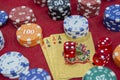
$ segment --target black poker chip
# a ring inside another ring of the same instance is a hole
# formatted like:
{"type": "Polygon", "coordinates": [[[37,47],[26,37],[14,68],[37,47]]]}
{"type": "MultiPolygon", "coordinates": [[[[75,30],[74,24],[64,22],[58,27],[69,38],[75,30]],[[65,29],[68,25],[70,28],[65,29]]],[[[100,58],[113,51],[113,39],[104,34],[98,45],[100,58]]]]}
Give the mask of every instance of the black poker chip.
{"type": "Polygon", "coordinates": [[[54,20],[62,20],[66,17],[70,15],[71,13],[70,0],[49,0],[47,1],[48,7],[48,13],[50,17],[54,20]]]}
{"type": "Polygon", "coordinates": [[[48,9],[51,11],[58,11],[58,10],[62,12],[62,10],[64,10],[68,7],[70,7],[70,0],[49,0],[47,1],[48,7],[48,9]]]}
{"type": "Polygon", "coordinates": [[[49,16],[52,18],[50,19],[57,20],[63,20],[67,17],[71,15],[70,14],[69,12],[66,16],[58,16],[60,15],[56,16],[53,16],[49,14],[49,16]]]}

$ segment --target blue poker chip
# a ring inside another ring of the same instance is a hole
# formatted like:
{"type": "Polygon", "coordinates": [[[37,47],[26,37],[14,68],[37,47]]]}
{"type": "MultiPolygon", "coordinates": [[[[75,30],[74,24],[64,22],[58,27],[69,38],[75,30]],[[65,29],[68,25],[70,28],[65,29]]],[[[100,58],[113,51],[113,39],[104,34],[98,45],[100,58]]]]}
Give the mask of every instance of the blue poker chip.
{"type": "Polygon", "coordinates": [[[85,35],[89,32],[88,21],[85,17],[77,15],[71,15],[73,16],[68,16],[70,17],[65,18],[63,24],[65,33],[70,37],[75,38],[79,38],[80,37],[87,36],[85,35]]]}
{"type": "Polygon", "coordinates": [[[4,54],[0,57],[0,73],[8,77],[14,77],[18,78],[20,73],[23,73],[20,71],[24,68],[30,67],[29,66],[29,62],[20,52],[12,51],[10,52],[8,52],[4,54]]]}
{"type": "Polygon", "coordinates": [[[103,21],[103,23],[108,30],[115,32],[120,32],[120,27],[119,24],[117,28],[116,25],[112,25],[112,24],[106,21],[103,21]]]}
{"type": "Polygon", "coordinates": [[[120,31],[120,5],[118,4],[113,4],[115,5],[111,5],[106,8],[104,14],[104,18],[103,23],[104,23],[106,28],[111,31],[118,32],[120,31]]]}
{"type": "Polygon", "coordinates": [[[25,73],[20,74],[20,76],[19,80],[51,80],[51,77],[48,72],[41,68],[35,68],[33,69],[32,69],[28,71],[25,73]]]}
{"type": "Polygon", "coordinates": [[[113,20],[117,23],[120,23],[120,5],[119,4],[115,4],[113,5],[112,5],[106,8],[105,11],[105,15],[106,19],[110,20],[114,21],[113,20]]]}
{"type": "Polygon", "coordinates": [[[0,11],[0,26],[4,25],[8,19],[8,15],[5,11],[1,10],[3,11],[0,11]]]}
{"type": "Polygon", "coordinates": [[[115,32],[120,32],[120,25],[118,25],[111,21],[110,22],[106,20],[103,20],[103,23],[108,30],[115,32]]]}

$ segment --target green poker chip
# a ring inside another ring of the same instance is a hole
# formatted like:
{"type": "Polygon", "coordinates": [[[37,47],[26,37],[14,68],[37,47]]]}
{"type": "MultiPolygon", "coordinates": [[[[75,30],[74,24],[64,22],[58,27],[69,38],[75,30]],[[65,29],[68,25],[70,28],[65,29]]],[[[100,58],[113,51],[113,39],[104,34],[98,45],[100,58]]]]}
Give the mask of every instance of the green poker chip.
{"type": "Polygon", "coordinates": [[[105,67],[101,66],[96,66],[98,67],[94,67],[89,70],[85,75],[82,80],[117,80],[116,74],[111,70],[105,67]]]}

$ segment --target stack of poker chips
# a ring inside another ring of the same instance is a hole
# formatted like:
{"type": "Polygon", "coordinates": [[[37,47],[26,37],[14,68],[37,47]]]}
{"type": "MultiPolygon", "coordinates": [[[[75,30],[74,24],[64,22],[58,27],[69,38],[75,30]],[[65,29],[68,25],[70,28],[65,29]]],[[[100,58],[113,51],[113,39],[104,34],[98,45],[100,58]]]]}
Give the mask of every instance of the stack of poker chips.
{"type": "Polygon", "coordinates": [[[20,27],[22,24],[28,23],[32,23],[36,22],[36,18],[33,12],[33,10],[28,7],[24,6],[18,6],[20,7],[13,8],[9,14],[9,17],[11,21],[16,28],[20,27]]]}
{"type": "Polygon", "coordinates": [[[118,32],[120,31],[120,5],[118,4],[113,4],[115,5],[111,5],[107,7],[106,8],[104,14],[104,18],[103,22],[106,28],[111,31],[118,32]]]}
{"type": "Polygon", "coordinates": [[[91,68],[84,76],[82,79],[83,80],[117,80],[116,74],[110,69],[106,67],[101,66],[98,66],[91,68]]]}
{"type": "Polygon", "coordinates": [[[1,56],[0,57],[0,72],[2,75],[11,79],[15,79],[19,77],[21,73],[28,71],[29,67],[29,62],[27,58],[22,55],[22,53],[13,51],[9,51],[11,52],[7,52],[1,56]]]}
{"type": "Polygon", "coordinates": [[[4,48],[4,44],[5,44],[4,38],[2,33],[0,29],[0,51],[4,48]]]}
{"type": "Polygon", "coordinates": [[[45,70],[41,68],[35,68],[31,69],[28,71],[24,73],[21,73],[20,76],[19,80],[51,80],[51,77],[49,73],[45,70]]]}
{"type": "Polygon", "coordinates": [[[5,11],[1,10],[0,13],[0,26],[2,26],[6,23],[8,19],[8,15],[5,11]]]}
{"type": "Polygon", "coordinates": [[[101,4],[101,0],[91,0],[93,1],[89,0],[78,0],[78,2],[77,9],[79,14],[86,17],[86,18],[90,18],[95,16],[98,15],[99,15],[100,6],[101,4]]]}
{"type": "Polygon", "coordinates": [[[68,0],[49,0],[47,1],[48,7],[48,11],[49,9],[48,13],[50,17],[54,20],[62,20],[66,17],[70,15],[71,8],[70,3],[70,1],[68,0]]]}
{"type": "Polygon", "coordinates": [[[63,26],[64,26],[64,30],[67,36],[68,35],[70,37],[75,39],[76,38],[82,37],[87,35],[88,31],[89,33],[88,21],[85,17],[77,15],[74,15],[70,16],[64,19],[63,26]]]}
{"type": "Polygon", "coordinates": [[[35,4],[37,4],[41,6],[41,7],[45,7],[47,2],[47,0],[33,0],[35,4]]]}
{"type": "Polygon", "coordinates": [[[28,47],[32,47],[37,45],[38,44],[42,43],[42,31],[41,27],[37,24],[33,23],[29,23],[25,24],[21,25],[22,26],[18,28],[16,32],[17,40],[22,46],[28,47]]]}
{"type": "Polygon", "coordinates": [[[113,52],[112,56],[113,58],[114,63],[119,67],[120,67],[120,43],[115,49],[113,52]]]}

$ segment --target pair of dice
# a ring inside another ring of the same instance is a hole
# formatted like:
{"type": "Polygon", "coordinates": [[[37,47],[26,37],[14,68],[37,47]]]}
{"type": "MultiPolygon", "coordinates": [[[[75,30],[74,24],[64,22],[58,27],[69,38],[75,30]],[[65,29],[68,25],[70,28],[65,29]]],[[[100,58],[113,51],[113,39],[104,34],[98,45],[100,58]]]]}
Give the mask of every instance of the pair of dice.
{"type": "Polygon", "coordinates": [[[98,66],[103,66],[109,62],[111,53],[112,53],[112,42],[110,38],[108,37],[102,37],[104,38],[100,38],[97,43],[97,48],[96,52],[93,57],[93,64],[97,65],[98,66]]]}
{"type": "Polygon", "coordinates": [[[64,50],[63,54],[65,59],[65,62],[69,64],[79,63],[83,63],[83,64],[87,62],[88,62],[90,57],[89,58],[90,54],[89,56],[90,52],[90,50],[86,50],[86,46],[83,44],[79,44],[79,46],[76,42],[70,41],[68,41],[64,43],[64,50]]]}

